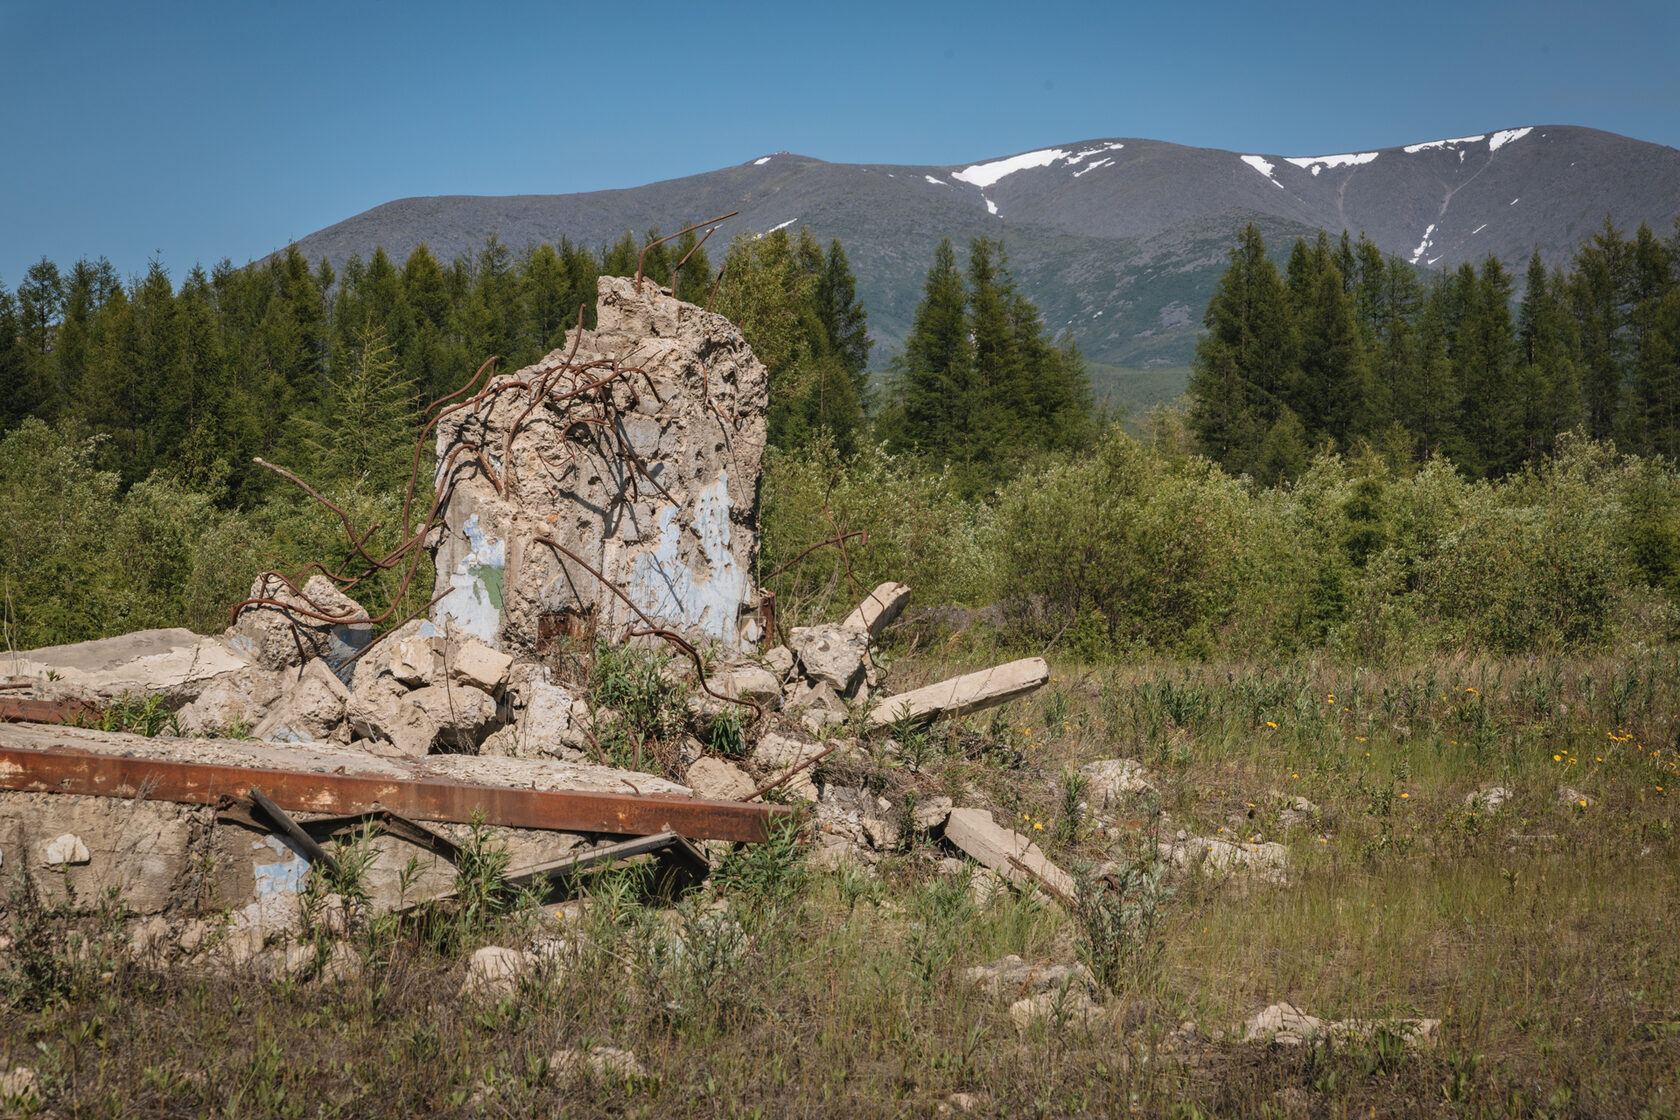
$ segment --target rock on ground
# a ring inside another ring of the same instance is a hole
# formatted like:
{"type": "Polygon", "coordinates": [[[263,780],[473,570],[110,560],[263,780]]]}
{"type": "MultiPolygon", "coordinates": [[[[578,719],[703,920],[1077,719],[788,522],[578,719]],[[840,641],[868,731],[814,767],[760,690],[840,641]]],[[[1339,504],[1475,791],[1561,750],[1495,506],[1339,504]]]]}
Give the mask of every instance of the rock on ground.
{"type": "Polygon", "coordinates": [[[750,799],[757,788],[750,776],[738,767],[724,760],[710,757],[702,757],[689,767],[685,779],[696,795],[702,798],[716,800],[744,801],[750,799]]]}
{"type": "Polygon", "coordinates": [[[1413,1018],[1328,1020],[1303,1013],[1287,1002],[1279,1002],[1259,1011],[1245,1022],[1244,1042],[1274,1042],[1285,1045],[1297,1045],[1317,1041],[1367,1040],[1382,1032],[1389,1032],[1408,1046],[1421,1047],[1433,1045],[1437,1039],[1441,1020],[1437,1019],[1413,1018]]]}

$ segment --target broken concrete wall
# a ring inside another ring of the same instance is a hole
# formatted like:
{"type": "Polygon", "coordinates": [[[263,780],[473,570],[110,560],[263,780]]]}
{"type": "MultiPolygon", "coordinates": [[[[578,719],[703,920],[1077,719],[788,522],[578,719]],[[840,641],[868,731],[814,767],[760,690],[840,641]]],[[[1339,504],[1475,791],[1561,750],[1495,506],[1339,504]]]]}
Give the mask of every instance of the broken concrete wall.
{"type": "Polygon", "coordinates": [[[596,330],[569,333],[566,346],[494,383],[521,385],[444,416],[437,429],[440,492],[447,492],[444,523],[432,541],[436,566],[434,621],[447,622],[507,652],[527,656],[565,619],[586,619],[608,634],[642,622],[583,566],[594,568],[658,623],[694,639],[741,650],[759,639],[759,592],[750,579],[758,548],[758,486],[766,437],[767,375],[733,324],[676,299],[650,281],[601,277],[596,330]],[[549,536],[585,563],[568,560],[537,540],[549,536]]]}

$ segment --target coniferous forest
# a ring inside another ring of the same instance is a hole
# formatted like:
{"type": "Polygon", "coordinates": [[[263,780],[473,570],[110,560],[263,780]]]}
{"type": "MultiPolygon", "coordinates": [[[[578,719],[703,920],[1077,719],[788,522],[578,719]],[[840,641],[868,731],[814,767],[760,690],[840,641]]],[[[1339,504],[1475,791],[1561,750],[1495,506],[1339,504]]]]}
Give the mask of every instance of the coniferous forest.
{"type": "MultiPolygon", "coordinates": [[[[1680,632],[1680,247],[1641,228],[1629,238],[1608,222],[1558,270],[1531,259],[1521,278],[1498,259],[1430,275],[1349,236],[1297,242],[1280,268],[1252,226],[1240,237],[1212,300],[1184,404],[1121,418],[1096,409],[1077,346],[1051,334],[1012,276],[1002,244],[939,245],[902,352],[875,358],[846,250],[802,232],[737,237],[720,271],[690,234],[647,250],[645,273],[734,320],[770,372],[770,444],[763,490],[763,573],[841,531],[868,528],[843,561],[822,551],[772,583],[790,614],[830,612],[855,581],[906,579],[926,604],[1004,605],[996,642],[1099,660],[1147,652],[1244,655],[1314,649],[1383,662],[1450,650],[1579,650],[1680,632]]],[[[422,246],[399,265],[381,251],[337,270],[288,250],[249,267],[195,268],[177,282],[159,263],[125,281],[105,261],[39,262],[0,301],[0,562],[6,642],[19,649],[168,624],[218,630],[256,571],[333,557],[346,548],[338,523],[257,459],[291,470],[393,540],[424,406],[456,388],[490,355],[511,371],[560,346],[569,326],[592,323],[597,276],[632,274],[650,233],[591,250],[563,239],[516,253],[493,236],[471,257],[441,263],[422,246]]]]}

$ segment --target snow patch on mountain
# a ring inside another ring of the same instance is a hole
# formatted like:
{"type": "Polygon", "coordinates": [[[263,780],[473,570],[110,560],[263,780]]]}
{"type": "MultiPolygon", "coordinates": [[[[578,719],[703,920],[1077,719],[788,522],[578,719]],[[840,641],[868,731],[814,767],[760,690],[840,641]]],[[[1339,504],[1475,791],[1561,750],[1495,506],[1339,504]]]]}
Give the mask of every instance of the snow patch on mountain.
{"type": "Polygon", "coordinates": [[[996,205],[989,197],[984,199],[988,212],[988,213],[995,216],[1000,214],[996,205]]]}
{"type": "Polygon", "coordinates": [[[1323,169],[1345,166],[1355,166],[1368,163],[1378,158],[1379,152],[1368,152],[1312,157],[1286,157],[1286,162],[1307,170],[1316,177],[1323,169]]]}
{"type": "Polygon", "coordinates": [[[1115,161],[1111,158],[1104,158],[1093,163],[1084,168],[1073,172],[1073,177],[1077,178],[1091,171],[1104,167],[1113,165],[1115,161]]]}
{"type": "MultiPolygon", "coordinates": [[[[1120,142],[1109,142],[1100,146],[1081,150],[1068,157],[1066,161],[1068,166],[1073,166],[1092,156],[1123,149],[1124,144],[1120,142]]],[[[1111,159],[1103,162],[1112,163],[1111,159]]]]}
{"type": "Polygon", "coordinates": [[[1485,133],[1472,136],[1438,140],[1405,146],[1402,150],[1408,154],[1416,154],[1423,151],[1448,147],[1465,144],[1478,143],[1486,139],[1485,133]]]}
{"type": "Polygon", "coordinates": [[[938,185],[949,185],[949,184],[931,175],[925,175],[924,177],[928,183],[938,185]]]}
{"type": "Polygon", "coordinates": [[[1506,144],[1527,136],[1532,130],[1532,126],[1518,129],[1504,130],[1494,134],[1489,140],[1489,152],[1496,151],[1506,144]]]}
{"type": "Polygon", "coordinates": [[[1005,177],[1023,170],[1048,166],[1057,160],[1067,158],[1070,153],[1063,149],[1052,148],[1025,153],[1004,159],[974,165],[954,173],[952,177],[984,189],[993,185],[1005,177]]]}
{"type": "Polygon", "coordinates": [[[1432,222],[1425,230],[1420,244],[1414,251],[1408,263],[1416,264],[1429,247],[1432,235],[1436,227],[1432,222]]]}
{"type": "Polygon", "coordinates": [[[770,162],[772,157],[768,156],[764,156],[752,161],[756,167],[770,162]]]}
{"type": "Polygon", "coordinates": [[[1276,180],[1273,174],[1275,165],[1258,155],[1244,155],[1240,157],[1242,161],[1266,177],[1272,184],[1280,189],[1284,189],[1282,184],[1276,180]]]}

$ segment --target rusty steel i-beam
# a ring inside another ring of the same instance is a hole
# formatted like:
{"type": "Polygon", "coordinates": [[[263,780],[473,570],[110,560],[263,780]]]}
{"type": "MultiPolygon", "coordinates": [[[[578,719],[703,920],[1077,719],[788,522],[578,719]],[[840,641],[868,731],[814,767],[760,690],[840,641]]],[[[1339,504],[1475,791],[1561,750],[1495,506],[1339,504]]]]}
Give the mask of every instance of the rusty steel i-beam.
{"type": "Polygon", "coordinates": [[[771,823],[792,811],[780,805],[696,799],[674,795],[507,788],[433,778],[406,778],[237,767],[207,763],[127,757],[70,749],[36,750],[0,747],[0,789],[160,800],[188,804],[215,804],[224,797],[245,798],[255,784],[279,807],[289,812],[352,814],[383,809],[419,820],[467,822],[480,813],[485,824],[642,837],[671,829],[688,838],[756,842],[767,840],[771,823]]]}

